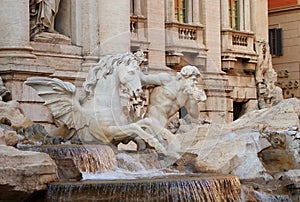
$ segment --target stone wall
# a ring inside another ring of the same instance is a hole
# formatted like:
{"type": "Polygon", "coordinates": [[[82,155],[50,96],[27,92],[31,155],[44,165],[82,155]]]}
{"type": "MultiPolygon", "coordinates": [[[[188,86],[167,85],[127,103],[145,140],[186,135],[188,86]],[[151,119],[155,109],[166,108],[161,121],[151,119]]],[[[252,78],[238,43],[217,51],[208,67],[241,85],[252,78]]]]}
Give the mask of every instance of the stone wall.
{"type": "Polygon", "coordinates": [[[282,8],[274,9],[269,11],[269,29],[278,28],[282,28],[282,40],[283,56],[275,56],[272,58],[274,69],[276,70],[278,78],[278,85],[283,89],[283,93],[285,98],[295,97],[300,98],[300,71],[299,64],[300,66],[299,51],[300,47],[298,42],[300,38],[298,31],[299,23],[300,23],[299,16],[300,7],[297,5],[286,9],[282,8]]]}

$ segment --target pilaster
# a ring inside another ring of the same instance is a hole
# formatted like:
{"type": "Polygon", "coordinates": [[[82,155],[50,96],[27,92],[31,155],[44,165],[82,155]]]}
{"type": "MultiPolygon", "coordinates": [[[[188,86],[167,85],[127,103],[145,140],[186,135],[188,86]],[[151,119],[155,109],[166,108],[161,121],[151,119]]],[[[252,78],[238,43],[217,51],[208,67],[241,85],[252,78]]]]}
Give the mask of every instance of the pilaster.
{"type": "Polygon", "coordinates": [[[240,12],[239,15],[239,20],[238,24],[239,22],[239,27],[241,31],[244,30],[245,30],[245,26],[244,15],[246,11],[245,10],[246,8],[244,6],[243,1],[240,1],[239,6],[238,4],[240,12]]]}
{"type": "Polygon", "coordinates": [[[114,54],[128,52],[130,49],[130,1],[118,0],[110,1],[112,0],[98,0],[98,17],[99,25],[98,23],[99,28],[98,32],[99,34],[100,42],[99,55],[114,54]]]}
{"type": "MultiPolygon", "coordinates": [[[[147,15],[148,24],[148,28],[147,33],[148,31],[149,50],[148,54],[149,64],[150,70],[166,70],[165,65],[166,61],[165,60],[165,47],[166,41],[165,34],[166,36],[165,29],[165,2],[161,0],[150,0],[152,1],[147,1],[147,6],[148,10],[147,15]]],[[[173,12],[174,8],[174,6],[173,9],[168,10],[173,12]]],[[[167,2],[171,3],[171,0],[167,2]]]]}
{"type": "Polygon", "coordinates": [[[229,8],[228,1],[226,0],[225,1],[221,1],[221,9],[222,17],[221,15],[222,19],[221,19],[222,21],[222,29],[226,29],[230,28],[229,19],[229,8]]]}
{"type": "Polygon", "coordinates": [[[165,6],[166,4],[165,8],[166,18],[166,22],[174,22],[175,20],[175,13],[174,6],[175,8],[174,1],[175,0],[165,0],[165,6]]]}
{"type": "Polygon", "coordinates": [[[2,0],[0,8],[0,36],[1,34],[0,41],[0,58],[32,58],[36,58],[32,53],[32,48],[29,44],[29,1],[11,0],[2,0]]]}
{"type": "Polygon", "coordinates": [[[206,48],[208,49],[207,54],[207,64],[206,71],[211,72],[221,72],[221,45],[220,47],[221,40],[221,12],[220,8],[221,8],[220,2],[222,1],[216,0],[205,0],[205,21],[206,19],[205,26],[205,40],[206,48]]]}
{"type": "Polygon", "coordinates": [[[134,16],[143,16],[141,10],[141,0],[134,0],[134,16]]]}
{"type": "Polygon", "coordinates": [[[200,24],[200,9],[199,0],[193,0],[193,10],[192,8],[193,12],[192,12],[193,14],[193,24],[198,25],[200,24]]]}
{"type": "Polygon", "coordinates": [[[251,18],[250,14],[251,10],[250,5],[250,0],[244,0],[244,6],[245,10],[244,14],[245,20],[244,18],[245,22],[245,26],[244,30],[247,31],[251,31],[251,21],[250,17],[251,18]]]}
{"type": "Polygon", "coordinates": [[[188,12],[187,13],[188,17],[187,15],[188,19],[187,20],[189,21],[186,21],[190,24],[194,23],[193,22],[193,2],[192,1],[188,1],[187,6],[187,10],[188,12]]]}

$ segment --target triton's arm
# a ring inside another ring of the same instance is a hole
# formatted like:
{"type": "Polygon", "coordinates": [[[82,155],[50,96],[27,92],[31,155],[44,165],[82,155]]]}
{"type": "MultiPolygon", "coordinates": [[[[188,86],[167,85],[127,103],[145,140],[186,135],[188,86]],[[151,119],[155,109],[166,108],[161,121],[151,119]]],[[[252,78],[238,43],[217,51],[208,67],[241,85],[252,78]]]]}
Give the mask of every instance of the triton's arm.
{"type": "Polygon", "coordinates": [[[142,84],[145,85],[155,85],[159,86],[165,84],[167,82],[171,81],[171,80],[173,76],[169,74],[165,73],[153,74],[149,74],[147,75],[142,73],[140,77],[141,79],[142,84]]]}

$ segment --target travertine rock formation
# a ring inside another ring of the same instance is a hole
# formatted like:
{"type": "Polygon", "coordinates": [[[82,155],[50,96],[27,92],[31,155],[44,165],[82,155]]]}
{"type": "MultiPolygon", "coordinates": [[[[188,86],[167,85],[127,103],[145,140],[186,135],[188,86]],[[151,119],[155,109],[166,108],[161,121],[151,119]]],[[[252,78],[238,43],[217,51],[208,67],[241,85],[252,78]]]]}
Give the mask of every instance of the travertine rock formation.
{"type": "MultiPolygon", "coordinates": [[[[29,119],[23,115],[20,109],[19,103],[16,101],[12,101],[6,102],[0,101],[0,120],[7,119],[5,120],[9,120],[10,124],[6,124],[6,125],[10,125],[11,127],[17,129],[15,128],[23,127],[25,128],[33,124],[33,122],[29,119]]],[[[1,123],[3,122],[2,120],[1,123]]]]}
{"type": "Polygon", "coordinates": [[[200,140],[190,148],[190,151],[199,154],[198,159],[203,167],[204,165],[208,171],[218,172],[237,175],[240,179],[249,179],[256,178],[273,179],[276,174],[280,172],[284,172],[293,169],[299,169],[300,137],[299,127],[300,107],[300,100],[295,98],[282,101],[277,105],[267,109],[258,110],[248,113],[233,123],[225,126],[215,125],[203,126],[199,128],[197,138],[200,140]]]}
{"type": "Polygon", "coordinates": [[[1,190],[0,192],[4,191],[4,193],[0,193],[0,201],[8,201],[14,199],[14,201],[18,201],[22,200],[32,193],[41,190],[46,189],[46,184],[55,181],[56,177],[57,168],[55,163],[46,153],[20,151],[12,147],[0,145],[0,184],[1,190]]]}

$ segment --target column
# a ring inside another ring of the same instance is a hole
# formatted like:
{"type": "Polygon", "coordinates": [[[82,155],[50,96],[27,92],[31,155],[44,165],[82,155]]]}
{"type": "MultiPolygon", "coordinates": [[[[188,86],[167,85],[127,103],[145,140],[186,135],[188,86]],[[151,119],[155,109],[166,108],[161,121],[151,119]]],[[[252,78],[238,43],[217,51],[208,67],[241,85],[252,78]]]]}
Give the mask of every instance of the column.
{"type": "Polygon", "coordinates": [[[201,13],[200,9],[199,0],[193,0],[193,13],[192,11],[193,15],[193,24],[198,25],[200,24],[200,11],[201,13]]]}
{"type": "MultiPolygon", "coordinates": [[[[75,22],[78,27],[77,33],[79,34],[77,44],[78,42],[78,45],[82,46],[82,53],[84,58],[84,62],[82,66],[90,67],[90,65],[97,62],[99,58],[98,58],[100,50],[99,43],[100,45],[99,32],[99,26],[98,13],[99,13],[97,5],[100,3],[98,0],[85,0],[84,2],[81,0],[76,0],[77,4],[78,3],[76,11],[80,12],[80,15],[76,16],[78,17],[75,22]]],[[[74,0],[72,0],[73,3],[74,0]]],[[[71,30],[74,31],[76,30],[71,30]]]]}
{"type": "Polygon", "coordinates": [[[32,53],[32,49],[29,44],[29,0],[2,0],[0,8],[0,36],[1,34],[0,41],[0,57],[11,57],[32,58],[36,58],[32,53]]]}
{"type": "Polygon", "coordinates": [[[140,1],[142,0],[134,0],[134,15],[137,16],[143,16],[141,10],[141,2],[140,1]]]}
{"type": "Polygon", "coordinates": [[[166,15],[167,17],[166,22],[174,22],[175,20],[175,9],[174,0],[165,0],[166,10],[165,9],[166,15]]]}
{"type": "MultiPolygon", "coordinates": [[[[71,23],[72,37],[71,39],[73,44],[80,46],[82,43],[82,34],[81,36],[82,30],[82,26],[81,28],[82,22],[82,6],[83,2],[79,0],[74,0],[70,2],[71,4],[71,23]]],[[[85,2],[86,4],[86,1],[85,2]]]]}
{"type": "Polygon", "coordinates": [[[100,55],[112,54],[123,53],[130,51],[130,1],[118,0],[110,1],[112,0],[98,0],[98,15],[99,25],[100,51],[100,55]]]}
{"type": "Polygon", "coordinates": [[[226,29],[230,28],[229,19],[229,9],[228,0],[223,0],[221,1],[221,5],[222,21],[222,29],[226,29]]]}
{"type": "Polygon", "coordinates": [[[244,22],[245,20],[245,31],[250,31],[251,29],[251,22],[250,18],[251,18],[250,12],[251,14],[250,1],[248,0],[244,0],[244,6],[245,10],[244,15],[245,15],[244,18],[245,16],[244,22]]]}

